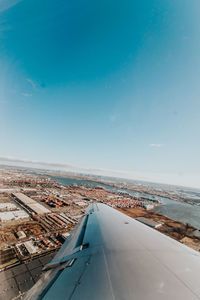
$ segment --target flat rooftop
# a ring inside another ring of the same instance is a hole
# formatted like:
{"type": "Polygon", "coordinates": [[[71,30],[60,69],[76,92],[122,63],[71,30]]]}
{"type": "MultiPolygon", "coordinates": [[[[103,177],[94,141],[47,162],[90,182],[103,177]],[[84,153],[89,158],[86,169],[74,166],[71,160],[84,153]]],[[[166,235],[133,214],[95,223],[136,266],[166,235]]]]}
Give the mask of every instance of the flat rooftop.
{"type": "Polygon", "coordinates": [[[156,228],[161,226],[162,224],[161,222],[157,222],[151,219],[148,219],[144,217],[140,217],[136,218],[136,220],[152,228],[156,228]]]}
{"type": "Polygon", "coordinates": [[[42,214],[51,213],[51,211],[31,198],[27,196],[22,193],[13,193],[11,194],[23,203],[23,204],[27,206],[33,211],[37,214],[42,214]]]}

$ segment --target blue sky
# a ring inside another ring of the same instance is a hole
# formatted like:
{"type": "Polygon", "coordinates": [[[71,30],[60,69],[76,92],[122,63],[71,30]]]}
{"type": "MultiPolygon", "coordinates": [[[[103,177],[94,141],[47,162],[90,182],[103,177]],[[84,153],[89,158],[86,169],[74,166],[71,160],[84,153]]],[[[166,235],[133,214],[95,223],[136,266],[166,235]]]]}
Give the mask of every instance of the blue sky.
{"type": "Polygon", "coordinates": [[[132,0],[70,1],[8,0],[0,2],[0,156],[51,162],[65,163],[83,167],[126,171],[130,177],[200,187],[200,39],[199,0],[165,0],[132,0]]]}

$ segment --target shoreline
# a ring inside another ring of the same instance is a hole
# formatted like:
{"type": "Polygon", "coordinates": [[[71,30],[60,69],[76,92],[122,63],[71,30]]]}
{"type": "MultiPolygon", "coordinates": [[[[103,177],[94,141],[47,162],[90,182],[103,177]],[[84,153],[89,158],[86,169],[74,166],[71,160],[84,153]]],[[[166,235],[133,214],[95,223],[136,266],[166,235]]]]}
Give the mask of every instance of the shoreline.
{"type": "Polygon", "coordinates": [[[182,223],[165,216],[158,213],[156,213],[152,211],[148,211],[141,208],[118,208],[119,211],[135,219],[139,217],[144,217],[148,219],[152,220],[156,222],[161,222],[162,226],[154,229],[157,230],[162,233],[178,241],[195,250],[200,252],[200,237],[198,238],[194,236],[193,237],[193,233],[196,229],[196,228],[189,224],[184,224],[182,223]]]}
{"type": "Polygon", "coordinates": [[[146,195],[146,196],[151,195],[160,197],[183,203],[185,203],[194,206],[200,206],[200,203],[196,203],[191,201],[191,199],[188,199],[181,195],[171,195],[169,192],[165,191],[158,191],[154,188],[153,187],[150,189],[144,185],[140,186],[136,182],[134,188],[131,184],[127,183],[123,183],[122,181],[116,182],[110,181],[109,179],[107,180],[83,175],[68,174],[64,172],[63,173],[58,171],[37,171],[36,169],[36,172],[31,171],[30,173],[34,173],[36,175],[51,177],[65,178],[70,179],[87,181],[92,182],[99,184],[107,185],[111,187],[126,190],[130,190],[131,192],[140,193],[146,195]]]}

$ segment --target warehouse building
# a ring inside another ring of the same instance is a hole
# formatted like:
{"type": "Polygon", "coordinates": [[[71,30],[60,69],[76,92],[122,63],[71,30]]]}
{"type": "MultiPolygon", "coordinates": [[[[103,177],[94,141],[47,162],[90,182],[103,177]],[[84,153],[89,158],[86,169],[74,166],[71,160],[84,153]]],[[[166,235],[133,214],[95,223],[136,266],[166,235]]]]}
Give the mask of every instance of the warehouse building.
{"type": "Polygon", "coordinates": [[[163,223],[154,221],[152,219],[148,219],[144,217],[139,217],[137,218],[136,219],[136,220],[152,228],[157,228],[163,225],[161,224],[163,223]]]}
{"type": "Polygon", "coordinates": [[[22,193],[12,193],[12,195],[18,203],[22,205],[28,209],[31,213],[34,213],[40,215],[51,213],[51,211],[50,210],[46,208],[42,205],[38,203],[34,200],[27,196],[22,193]]]}
{"type": "Polygon", "coordinates": [[[0,212],[0,220],[1,222],[5,222],[14,220],[14,221],[22,219],[29,219],[29,215],[24,211],[22,210],[18,210],[16,211],[4,212],[0,212]]]}

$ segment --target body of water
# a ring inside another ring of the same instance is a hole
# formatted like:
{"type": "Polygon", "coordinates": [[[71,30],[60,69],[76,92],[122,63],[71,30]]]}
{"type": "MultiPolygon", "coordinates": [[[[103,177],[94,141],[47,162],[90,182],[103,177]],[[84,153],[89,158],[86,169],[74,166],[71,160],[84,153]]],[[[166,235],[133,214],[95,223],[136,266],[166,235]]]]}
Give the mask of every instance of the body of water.
{"type": "Polygon", "coordinates": [[[152,211],[160,213],[163,215],[167,216],[172,219],[179,221],[183,223],[188,223],[197,228],[198,229],[200,229],[200,207],[198,206],[192,205],[185,203],[169,199],[163,198],[162,203],[166,205],[162,206],[158,206],[152,211]]]}
{"type": "Polygon", "coordinates": [[[172,200],[168,198],[153,195],[144,193],[135,192],[131,190],[114,187],[105,184],[82,179],[78,179],[59,177],[50,176],[52,180],[59,181],[62,185],[67,186],[75,184],[78,185],[83,185],[89,187],[102,187],[106,189],[111,191],[122,192],[127,193],[133,196],[139,197],[143,197],[151,199],[154,197],[155,199],[160,200],[160,202],[164,204],[164,206],[159,206],[152,211],[157,212],[170,218],[179,221],[183,223],[188,223],[197,228],[200,229],[200,206],[195,206],[178,201],[172,200]]]}

